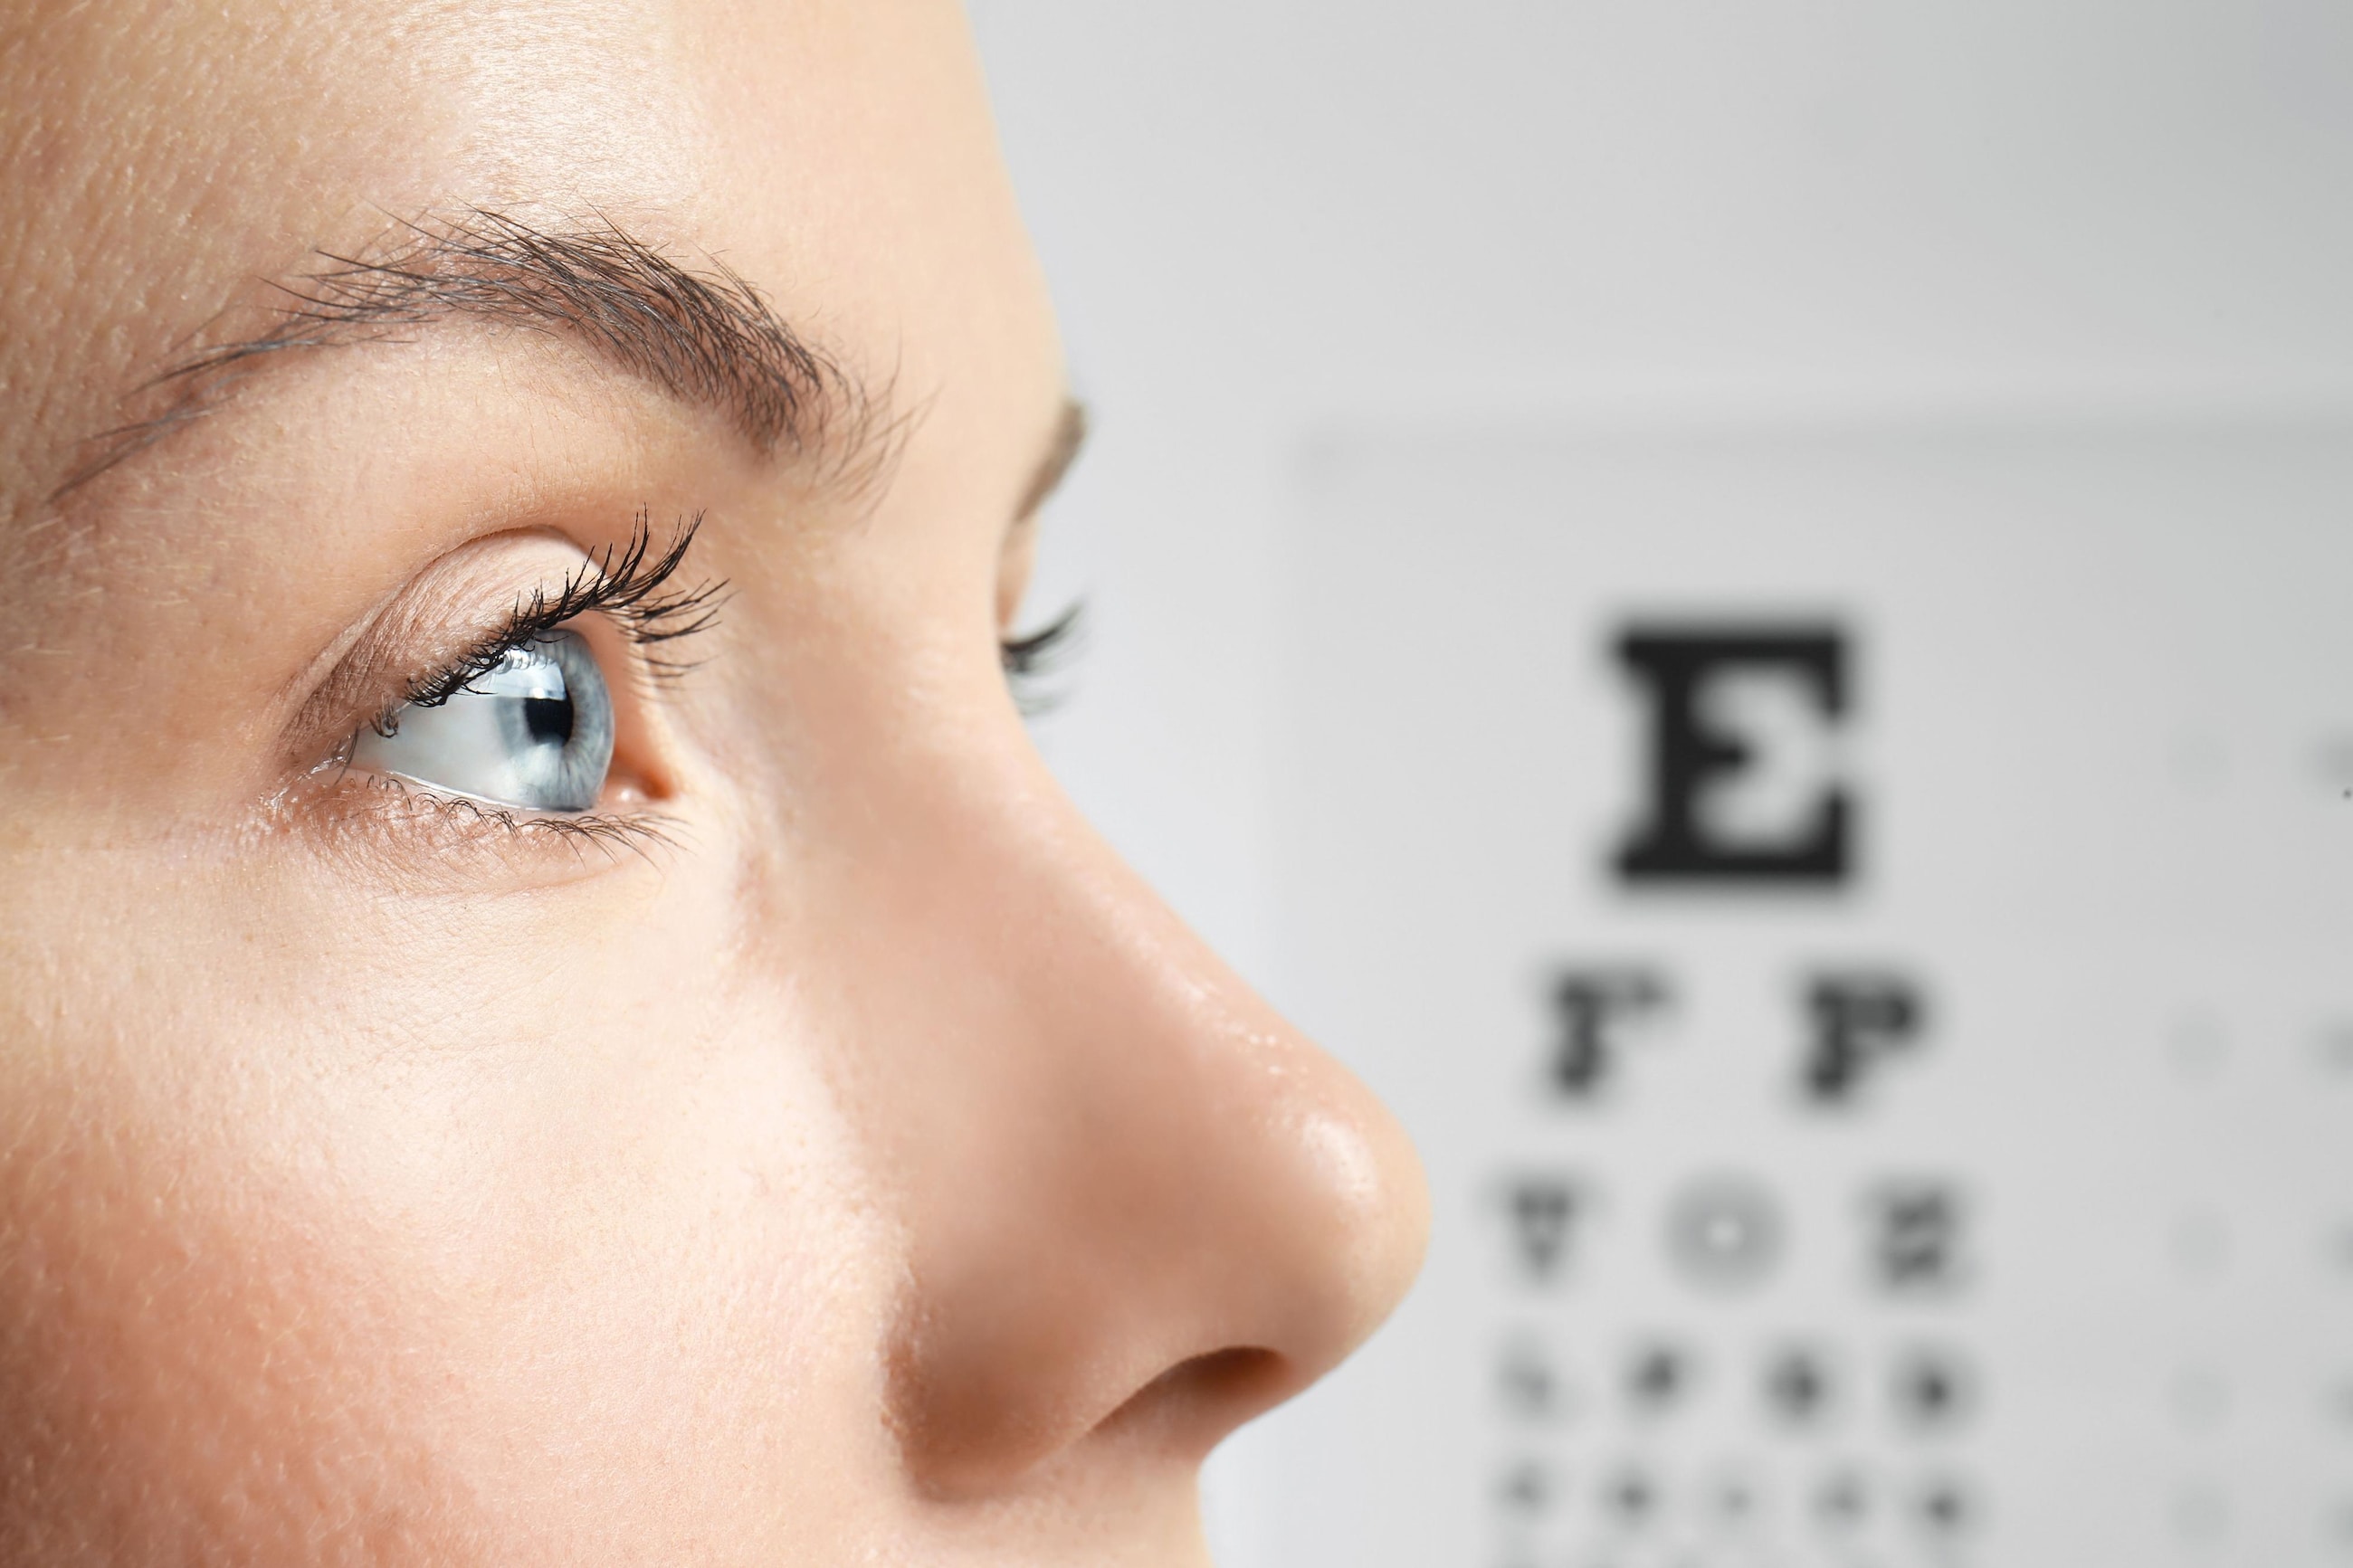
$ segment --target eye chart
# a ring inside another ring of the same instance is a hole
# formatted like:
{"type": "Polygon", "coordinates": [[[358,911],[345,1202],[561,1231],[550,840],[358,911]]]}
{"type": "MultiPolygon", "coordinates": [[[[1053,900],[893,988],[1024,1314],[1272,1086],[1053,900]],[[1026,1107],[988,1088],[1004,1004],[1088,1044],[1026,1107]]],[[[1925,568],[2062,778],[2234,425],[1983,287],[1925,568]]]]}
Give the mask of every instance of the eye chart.
{"type": "Polygon", "coordinates": [[[1605,434],[1330,442],[1304,462],[1290,552],[1278,815],[1283,1002],[1399,1109],[1430,1164],[1438,1236],[1419,1293],[1366,1359],[1268,1437],[1270,1562],[1529,1568],[2353,1564],[2353,430],[2187,425],[1605,434]]]}

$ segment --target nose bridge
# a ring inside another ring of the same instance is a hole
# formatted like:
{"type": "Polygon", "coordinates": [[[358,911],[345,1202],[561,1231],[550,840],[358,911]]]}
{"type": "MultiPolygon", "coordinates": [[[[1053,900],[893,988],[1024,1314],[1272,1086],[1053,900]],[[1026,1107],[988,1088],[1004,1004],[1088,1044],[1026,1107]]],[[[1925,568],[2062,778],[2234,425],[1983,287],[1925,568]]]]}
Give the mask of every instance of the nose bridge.
{"type": "Polygon", "coordinates": [[[891,1362],[895,1409],[911,1468],[934,1490],[965,1494],[1009,1485],[1122,1416],[1142,1415],[1176,1457],[1197,1459],[1235,1424],[1321,1375],[1386,1315],[1418,1264],[1425,1217],[1419,1169],[1399,1129],[1361,1085],[1293,1031],[1206,949],[1073,815],[1031,762],[1015,787],[989,789],[966,767],[927,803],[929,864],[899,868],[910,898],[886,923],[903,979],[886,987],[893,1149],[907,1240],[908,1294],[891,1362]]]}

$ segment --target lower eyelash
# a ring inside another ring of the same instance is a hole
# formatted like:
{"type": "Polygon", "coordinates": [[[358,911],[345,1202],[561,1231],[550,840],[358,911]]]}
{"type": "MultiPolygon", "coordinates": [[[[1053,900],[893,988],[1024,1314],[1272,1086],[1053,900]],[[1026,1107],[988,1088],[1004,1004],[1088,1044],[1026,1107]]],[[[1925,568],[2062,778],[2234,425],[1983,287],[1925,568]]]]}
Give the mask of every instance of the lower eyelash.
{"type": "MultiPolygon", "coordinates": [[[[349,847],[395,854],[405,867],[416,864],[420,833],[427,847],[460,859],[469,853],[496,853],[510,861],[517,847],[569,852],[575,864],[583,867],[593,851],[607,865],[631,854],[655,865],[663,852],[681,849],[682,822],[659,813],[537,814],[439,792],[398,776],[353,771],[346,766],[314,775],[302,805],[315,816],[322,808],[349,847]]],[[[441,868],[462,873],[463,864],[445,860],[441,868]]]]}

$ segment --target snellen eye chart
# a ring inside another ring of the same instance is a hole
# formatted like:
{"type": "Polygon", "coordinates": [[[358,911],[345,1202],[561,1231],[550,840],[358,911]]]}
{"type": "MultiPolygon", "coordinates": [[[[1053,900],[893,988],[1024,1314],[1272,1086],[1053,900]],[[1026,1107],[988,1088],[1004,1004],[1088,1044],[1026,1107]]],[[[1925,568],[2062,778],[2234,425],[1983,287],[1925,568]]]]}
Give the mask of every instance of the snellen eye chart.
{"type": "Polygon", "coordinates": [[[1328,441],[1302,461],[1288,545],[1278,808],[1282,1002],[1398,1108],[1429,1163],[1437,1230],[1423,1285],[1368,1355],[1270,1434],[1269,1562],[1495,1568],[2353,1563],[2353,430],[2330,425],[2018,426],[1635,431],[1328,441]]]}

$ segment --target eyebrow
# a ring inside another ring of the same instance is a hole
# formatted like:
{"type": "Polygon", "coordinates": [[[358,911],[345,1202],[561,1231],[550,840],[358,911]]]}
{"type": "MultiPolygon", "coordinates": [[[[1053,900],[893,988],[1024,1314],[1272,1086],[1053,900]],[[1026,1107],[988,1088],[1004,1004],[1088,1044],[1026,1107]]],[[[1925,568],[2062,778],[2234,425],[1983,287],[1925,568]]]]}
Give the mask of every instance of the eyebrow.
{"type": "Polygon", "coordinates": [[[240,383],[283,355],[352,344],[407,342],[413,330],[448,318],[470,317],[574,338],[616,368],[655,385],[681,403],[719,413],[763,454],[784,447],[804,454],[830,447],[846,468],[863,452],[881,467],[900,429],[855,378],[783,322],[756,288],[722,263],[692,271],[608,221],[547,230],[500,213],[470,209],[454,217],[404,223],[388,243],[353,257],[320,252],[317,269],[269,286],[278,298],[270,324],[257,335],[203,347],[166,367],[132,394],[161,403],[155,412],[88,439],[83,458],[50,495],[52,502],[224,405],[240,383]]]}

